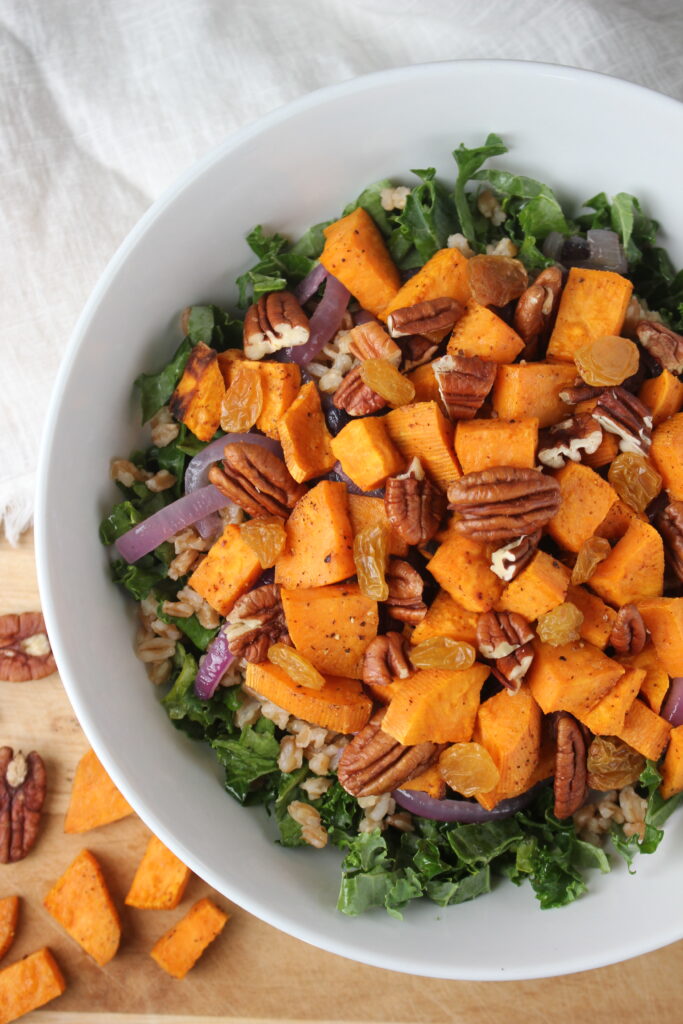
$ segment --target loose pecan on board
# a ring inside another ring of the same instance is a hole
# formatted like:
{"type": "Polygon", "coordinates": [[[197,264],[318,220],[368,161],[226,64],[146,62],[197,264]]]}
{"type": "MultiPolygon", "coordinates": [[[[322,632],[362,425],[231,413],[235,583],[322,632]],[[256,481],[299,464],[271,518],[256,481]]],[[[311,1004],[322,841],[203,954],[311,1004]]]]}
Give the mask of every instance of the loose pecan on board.
{"type": "Polygon", "coordinates": [[[41,813],[46,793],[46,773],[44,764],[39,754],[33,750],[25,757],[19,750],[15,756],[11,747],[5,746],[0,749],[0,863],[16,862],[24,858],[34,846],[38,833],[41,813]]]}
{"type": "Polygon", "coordinates": [[[13,682],[21,682],[45,677],[56,671],[56,666],[47,635],[44,619],[40,612],[27,612],[19,614],[9,614],[0,616],[0,679],[13,682]]]}

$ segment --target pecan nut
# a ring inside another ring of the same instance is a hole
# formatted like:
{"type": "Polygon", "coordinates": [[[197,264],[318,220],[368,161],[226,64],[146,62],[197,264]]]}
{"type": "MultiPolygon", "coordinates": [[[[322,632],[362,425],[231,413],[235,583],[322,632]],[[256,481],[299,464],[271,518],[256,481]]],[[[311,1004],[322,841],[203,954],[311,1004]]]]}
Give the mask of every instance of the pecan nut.
{"type": "Polygon", "coordinates": [[[210,468],[208,476],[210,482],[252,517],[272,514],[286,519],[292,507],[306,491],[305,487],[294,480],[282,459],[268,450],[257,445],[244,442],[234,442],[225,445],[222,467],[216,464],[210,468]]]}
{"type": "Polygon", "coordinates": [[[392,683],[395,678],[404,679],[409,677],[412,671],[408,658],[406,639],[400,633],[390,631],[373,639],[366,649],[364,656],[362,671],[364,683],[371,685],[387,685],[392,683]]]}
{"type": "Polygon", "coordinates": [[[411,746],[405,746],[383,731],[381,725],[386,709],[382,709],[373,716],[368,723],[345,748],[338,765],[338,780],[346,791],[357,797],[376,795],[392,791],[422,772],[436,760],[443,747],[434,743],[426,742],[411,746]]]}
{"type": "Polygon", "coordinates": [[[418,624],[427,615],[427,607],[422,598],[424,582],[418,571],[407,562],[397,558],[390,558],[385,576],[388,587],[388,596],[384,604],[393,619],[411,624],[418,624]]]}
{"type": "Polygon", "coordinates": [[[459,514],[460,518],[453,523],[456,530],[481,541],[504,541],[533,533],[544,526],[556,513],[560,503],[560,488],[557,481],[534,469],[501,466],[467,474],[448,487],[449,508],[459,514]]]}
{"type": "Polygon", "coordinates": [[[333,403],[336,408],[345,410],[350,416],[367,416],[384,408],[387,404],[386,399],[369,387],[361,377],[361,367],[357,366],[346,375],[337,389],[333,397],[333,403]]]}
{"type": "Polygon", "coordinates": [[[518,692],[525,677],[533,661],[534,655],[533,642],[528,642],[518,648],[513,652],[505,657],[497,660],[493,672],[505,688],[513,695],[518,692]]]}
{"type": "Polygon", "coordinates": [[[256,663],[266,661],[268,648],[277,642],[292,646],[289,635],[280,594],[280,587],[276,584],[267,584],[251,591],[239,598],[231,610],[229,623],[224,629],[230,652],[237,658],[242,658],[249,662],[256,663]]]}
{"type": "Polygon", "coordinates": [[[422,365],[430,360],[439,347],[435,341],[421,335],[416,334],[404,336],[397,340],[402,356],[402,372],[406,373],[422,365]]]}
{"type": "Polygon", "coordinates": [[[683,372],[683,336],[675,332],[663,324],[652,321],[642,320],[636,325],[636,334],[641,344],[654,358],[662,368],[679,375],[683,372]]]}
{"type": "Polygon", "coordinates": [[[437,489],[425,475],[419,460],[414,457],[406,473],[388,478],[385,485],[384,503],[387,516],[394,530],[409,544],[414,545],[425,544],[435,536],[446,508],[446,500],[441,491],[437,489]]]}
{"type": "Polygon", "coordinates": [[[634,604],[623,605],[618,613],[610,634],[609,642],[618,655],[638,655],[644,648],[647,641],[647,629],[641,614],[634,604]]]}
{"type": "Polygon", "coordinates": [[[539,348],[547,341],[552,329],[559,304],[562,288],[562,273],[559,267],[548,267],[539,274],[533,283],[521,295],[516,305],[513,322],[514,328],[525,343],[523,355],[526,359],[535,357],[539,348]]]}
{"type": "Polygon", "coordinates": [[[559,392],[559,396],[563,402],[569,405],[575,405],[581,402],[588,401],[598,397],[605,391],[604,387],[593,386],[585,383],[580,378],[576,378],[574,384],[570,387],[565,388],[559,392]]]}
{"type": "Polygon", "coordinates": [[[599,394],[593,416],[603,428],[619,437],[619,447],[621,451],[646,455],[651,445],[653,421],[651,411],[641,400],[620,386],[606,389],[599,394]]]}
{"type": "Polygon", "coordinates": [[[464,306],[455,299],[448,297],[437,297],[414,305],[397,309],[391,312],[387,318],[387,326],[392,337],[397,338],[409,335],[415,335],[444,334],[451,330],[455,324],[464,314],[464,306]]]}
{"type": "Polygon", "coordinates": [[[528,284],[528,272],[521,261],[505,255],[484,254],[474,256],[467,261],[467,270],[471,292],[476,302],[484,306],[502,307],[521,296],[528,284]]]}
{"type": "Polygon", "coordinates": [[[496,362],[487,362],[477,356],[466,356],[461,352],[447,354],[433,362],[432,366],[442,399],[452,420],[472,419],[482,406],[492,387],[496,376],[497,366],[496,362]]]}
{"type": "Polygon", "coordinates": [[[555,733],[557,749],[555,766],[554,789],[554,815],[559,819],[566,819],[582,806],[587,794],[587,749],[583,730],[577,721],[567,712],[559,711],[555,719],[555,733]]]}
{"type": "Polygon", "coordinates": [[[603,440],[603,431],[597,420],[589,413],[579,413],[539,433],[538,461],[551,468],[562,468],[567,460],[579,463],[584,454],[591,455],[597,450],[603,440]]]}
{"type": "Polygon", "coordinates": [[[258,301],[251,305],[245,314],[243,333],[243,346],[245,354],[249,360],[260,360],[265,356],[286,347],[295,347],[306,343],[310,336],[310,326],[308,318],[294,294],[288,291],[276,291],[261,296],[258,301]]]}
{"type": "Polygon", "coordinates": [[[679,580],[683,581],[683,501],[673,501],[658,515],[656,524],[662,536],[670,565],[679,580]]]}
{"type": "Polygon", "coordinates": [[[541,537],[541,531],[537,530],[532,534],[520,537],[497,549],[492,553],[490,568],[492,572],[505,582],[509,582],[516,578],[527,566],[535,556],[541,537]]]}
{"type": "Polygon", "coordinates": [[[507,657],[520,647],[533,639],[534,633],[526,619],[517,613],[489,611],[479,616],[476,629],[477,644],[480,651],[486,659],[496,660],[507,657]]]}
{"type": "Polygon", "coordinates": [[[0,616],[0,679],[13,682],[19,682],[46,677],[56,671],[56,666],[47,635],[43,615],[39,612],[27,612],[19,614],[9,614],[0,616]]]}
{"type": "Polygon", "coordinates": [[[19,750],[15,756],[12,748],[5,746],[0,749],[0,863],[4,864],[21,860],[30,852],[37,838],[41,813],[46,793],[46,773],[44,764],[39,754],[33,751],[25,757],[19,750]]]}
{"type": "Polygon", "coordinates": [[[357,325],[349,332],[349,353],[361,360],[382,358],[398,368],[401,361],[402,353],[396,342],[392,340],[379,322],[375,320],[370,320],[365,323],[357,325]]]}

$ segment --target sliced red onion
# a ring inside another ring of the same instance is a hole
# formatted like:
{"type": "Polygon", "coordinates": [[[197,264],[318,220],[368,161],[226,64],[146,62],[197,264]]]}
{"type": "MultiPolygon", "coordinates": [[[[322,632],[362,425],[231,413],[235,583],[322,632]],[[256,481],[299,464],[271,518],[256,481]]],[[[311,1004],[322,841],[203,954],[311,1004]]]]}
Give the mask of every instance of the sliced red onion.
{"type": "Polygon", "coordinates": [[[592,268],[612,271],[623,275],[628,272],[628,263],[619,237],[616,232],[605,229],[591,229],[586,232],[591,251],[589,262],[592,268]]]}
{"type": "Polygon", "coordinates": [[[487,810],[475,802],[465,800],[443,799],[436,799],[416,790],[394,790],[391,797],[403,808],[418,816],[443,822],[478,823],[505,818],[525,808],[531,802],[537,791],[536,786],[517,797],[501,801],[491,810],[487,810]]]}
{"type": "Polygon", "coordinates": [[[351,314],[355,326],[373,322],[378,322],[377,317],[369,311],[363,308],[355,311],[351,314]]]}
{"type": "Polygon", "coordinates": [[[125,533],[115,541],[115,546],[122,557],[131,564],[150,552],[179,531],[195,523],[200,519],[230,504],[230,500],[211,484],[182,497],[163,508],[125,533]]]}
{"type": "Polygon", "coordinates": [[[203,700],[207,700],[211,698],[219,684],[221,679],[234,659],[234,655],[229,650],[228,641],[222,628],[208,646],[206,652],[200,661],[194,684],[194,691],[197,697],[203,700]]]}
{"type": "Polygon", "coordinates": [[[332,339],[339,329],[350,298],[350,293],[342,283],[332,275],[328,273],[322,299],[315,310],[310,320],[311,333],[308,341],[303,345],[295,346],[287,350],[288,359],[303,366],[315,358],[321,349],[332,339]]]}
{"type": "Polygon", "coordinates": [[[671,681],[670,687],[661,709],[660,715],[675,727],[683,724],[683,677],[674,677],[671,681]]]}
{"type": "Polygon", "coordinates": [[[329,274],[322,264],[318,263],[302,280],[294,289],[294,294],[299,302],[302,305],[315,294],[322,283],[329,274]]]}
{"type": "Polygon", "coordinates": [[[352,481],[350,477],[344,472],[339,461],[337,461],[334,466],[332,471],[340,481],[346,484],[349,493],[360,495],[375,497],[383,497],[384,493],[384,489],[378,489],[371,491],[365,491],[352,481]]]}

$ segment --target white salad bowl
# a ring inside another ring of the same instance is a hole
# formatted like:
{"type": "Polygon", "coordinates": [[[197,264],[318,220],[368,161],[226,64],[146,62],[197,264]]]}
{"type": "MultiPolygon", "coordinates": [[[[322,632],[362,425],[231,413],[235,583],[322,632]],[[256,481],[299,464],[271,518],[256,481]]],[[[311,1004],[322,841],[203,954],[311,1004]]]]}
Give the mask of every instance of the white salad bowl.
{"type": "Polygon", "coordinates": [[[234,278],[254,262],[243,237],[256,224],[295,237],[312,224],[333,217],[368,184],[385,176],[409,183],[409,168],[435,166],[446,181],[455,178],[451,151],[462,142],[476,146],[495,130],[511,150],[493,164],[543,180],[573,206],[600,191],[633,193],[663,226],[662,241],[678,264],[683,264],[683,106],[676,101],[612,78],[557,66],[506,61],[461,61],[389,70],[325,89],[285,106],[229,138],[154,204],[113,257],[80,318],[55,386],[40,461],[36,540],[43,609],[62,679],[81,724],[112,779],[149,827],[196,873],[239,905],[278,928],[323,949],[373,965],[421,975],[458,979],[517,979],[561,974],[617,962],[683,937],[683,810],[672,816],[657,854],[638,857],[633,877],[620,862],[608,876],[590,873],[588,894],[564,909],[541,912],[530,888],[501,881],[488,896],[444,910],[424,900],[409,906],[401,923],[379,910],[354,919],[335,911],[341,856],[339,850],[284,849],[275,844],[275,827],[262,808],[244,809],[223,791],[220,768],[209,749],[173,729],[133,649],[134,609],[109,579],[107,551],[100,545],[97,523],[116,497],[107,473],[111,455],[125,455],[143,439],[133,379],[166,363],[179,341],[178,311],[198,301],[235,306],[234,278]]]}

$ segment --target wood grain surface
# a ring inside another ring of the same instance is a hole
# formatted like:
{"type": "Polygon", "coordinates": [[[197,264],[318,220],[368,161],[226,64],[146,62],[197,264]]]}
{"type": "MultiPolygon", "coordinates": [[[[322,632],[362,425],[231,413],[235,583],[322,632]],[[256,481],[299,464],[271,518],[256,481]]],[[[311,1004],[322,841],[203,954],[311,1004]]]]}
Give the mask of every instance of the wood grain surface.
{"type": "MultiPolygon", "coordinates": [[[[175,981],[160,970],[148,955],[153,942],[199,898],[211,891],[198,877],[192,877],[182,904],[173,911],[142,911],[124,907],[122,902],[150,833],[135,815],[81,836],[63,834],[63,820],[75,767],[87,744],[57,675],[44,680],[20,684],[0,683],[1,743],[25,750],[37,749],[44,757],[50,778],[42,832],[32,853],[19,864],[0,866],[0,896],[15,893],[22,897],[18,937],[2,966],[48,944],[63,970],[68,987],[61,998],[22,1019],[35,1024],[201,1024],[263,1022],[394,1022],[478,1024],[543,1024],[584,1018],[626,1022],[683,1021],[683,941],[616,966],[558,978],[524,982],[477,983],[430,980],[363,966],[316,949],[275,930],[213,892],[213,898],[232,915],[224,931],[185,980],[175,981]],[[122,915],[124,932],[120,952],[106,968],[99,968],[59,927],[41,906],[46,891],[84,846],[99,857],[122,915]]],[[[0,614],[39,608],[31,536],[25,536],[17,549],[0,540],[0,614]]]]}

